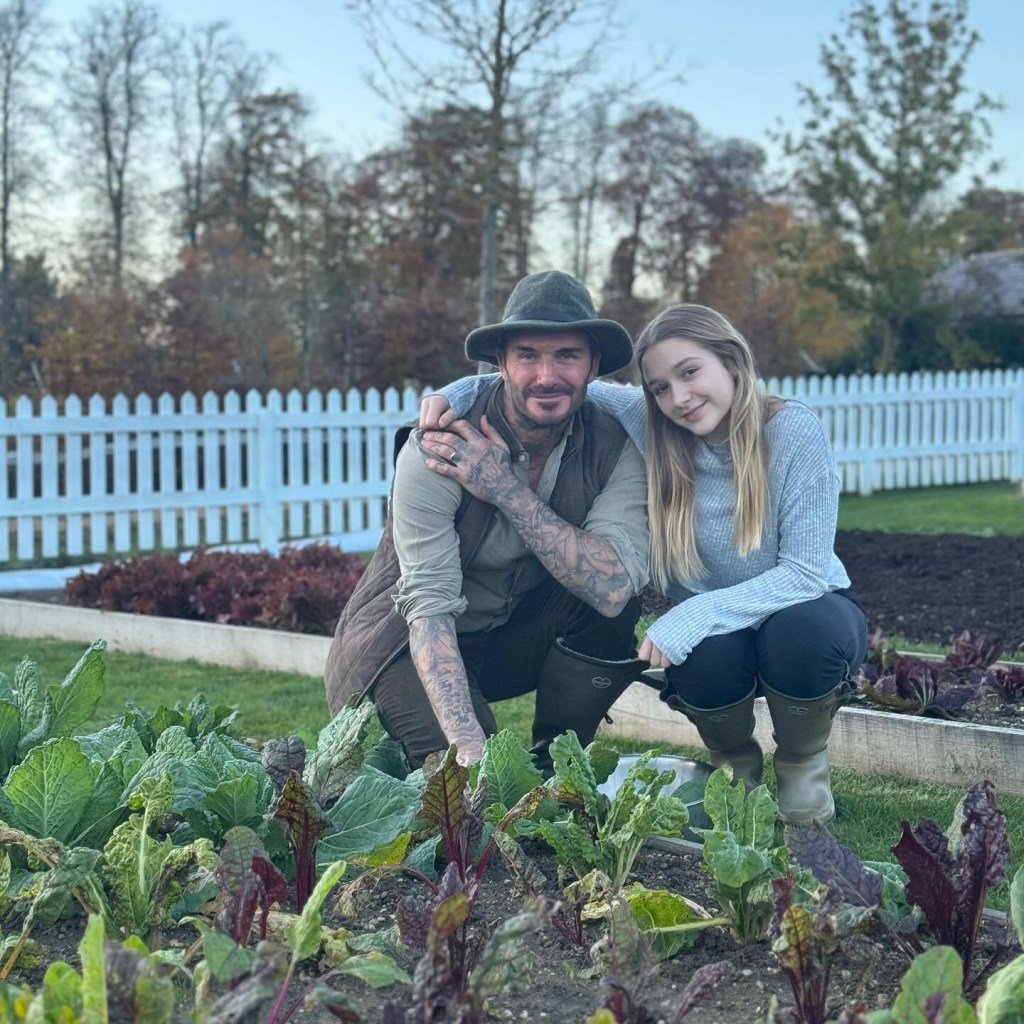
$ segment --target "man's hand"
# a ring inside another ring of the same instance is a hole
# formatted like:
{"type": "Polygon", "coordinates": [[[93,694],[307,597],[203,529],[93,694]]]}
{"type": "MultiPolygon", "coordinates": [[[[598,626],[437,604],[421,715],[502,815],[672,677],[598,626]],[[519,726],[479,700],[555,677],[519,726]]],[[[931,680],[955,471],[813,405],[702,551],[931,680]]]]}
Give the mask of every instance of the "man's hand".
{"type": "Polygon", "coordinates": [[[648,636],[645,636],[642,642],[637,655],[638,658],[649,662],[651,668],[666,668],[670,667],[672,663],[669,659],[651,640],[648,636]]]}
{"type": "Polygon", "coordinates": [[[418,425],[421,430],[444,430],[457,418],[444,395],[438,394],[430,394],[421,399],[418,425]]]}
{"type": "Polygon", "coordinates": [[[458,764],[467,767],[471,765],[479,763],[482,759],[484,750],[483,742],[475,743],[464,742],[456,745],[456,759],[458,764]]]}
{"type": "Polygon", "coordinates": [[[433,471],[456,480],[469,492],[480,500],[500,506],[517,489],[523,486],[512,471],[509,448],[484,415],[481,419],[481,431],[477,431],[466,420],[452,420],[448,431],[426,431],[421,440],[422,449],[436,457],[427,459],[425,464],[433,471]]]}

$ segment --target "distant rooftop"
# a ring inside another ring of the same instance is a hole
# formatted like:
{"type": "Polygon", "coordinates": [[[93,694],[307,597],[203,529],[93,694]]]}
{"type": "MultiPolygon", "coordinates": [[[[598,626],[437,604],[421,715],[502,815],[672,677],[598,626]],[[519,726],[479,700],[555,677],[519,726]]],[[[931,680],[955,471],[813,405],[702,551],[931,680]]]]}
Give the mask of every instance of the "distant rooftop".
{"type": "Polygon", "coordinates": [[[944,298],[957,302],[972,319],[1024,319],[1024,249],[1019,248],[975,254],[955,261],[935,275],[932,281],[944,298]]]}

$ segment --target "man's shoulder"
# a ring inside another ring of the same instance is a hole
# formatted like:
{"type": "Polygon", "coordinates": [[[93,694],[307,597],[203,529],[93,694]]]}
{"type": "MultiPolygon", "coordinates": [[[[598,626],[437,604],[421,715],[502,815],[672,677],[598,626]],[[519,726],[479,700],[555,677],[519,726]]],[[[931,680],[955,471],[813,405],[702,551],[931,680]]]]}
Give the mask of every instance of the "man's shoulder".
{"type": "MultiPolygon", "coordinates": [[[[407,501],[423,494],[448,495],[450,499],[445,502],[446,507],[453,499],[456,503],[461,500],[462,488],[458,482],[433,471],[426,466],[428,454],[422,447],[422,431],[415,427],[410,432],[406,441],[397,454],[395,462],[393,499],[400,501],[407,501]]],[[[435,499],[431,499],[432,505],[435,499]]]]}
{"type": "Polygon", "coordinates": [[[610,413],[601,408],[588,397],[580,408],[580,414],[584,427],[584,443],[594,443],[595,438],[598,442],[609,443],[613,442],[621,446],[623,441],[628,440],[628,436],[624,428],[618,420],[610,413]]]}

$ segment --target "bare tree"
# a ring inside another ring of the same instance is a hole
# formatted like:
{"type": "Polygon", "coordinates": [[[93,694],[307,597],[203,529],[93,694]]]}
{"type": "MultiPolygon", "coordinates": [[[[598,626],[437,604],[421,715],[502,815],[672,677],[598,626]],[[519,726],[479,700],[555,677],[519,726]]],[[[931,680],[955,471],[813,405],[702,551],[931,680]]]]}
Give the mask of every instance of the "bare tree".
{"type": "Polygon", "coordinates": [[[101,235],[106,246],[114,290],[121,290],[131,219],[138,209],[137,194],[143,160],[142,140],[158,109],[156,90],[162,76],[159,10],[141,0],[122,0],[92,9],[86,20],[73,26],[73,40],[67,52],[68,64],[65,74],[68,107],[84,153],[93,160],[96,170],[95,183],[105,202],[107,219],[101,235]]]}
{"type": "Polygon", "coordinates": [[[232,104],[237,98],[237,86],[243,69],[257,58],[245,57],[243,42],[229,33],[226,22],[216,21],[194,27],[190,32],[180,32],[169,41],[167,69],[173,122],[175,155],[178,167],[178,201],[182,228],[192,249],[196,247],[207,200],[209,160],[217,142],[224,134],[232,104]]]}
{"type": "Polygon", "coordinates": [[[11,236],[12,208],[15,198],[24,194],[36,179],[30,172],[31,134],[43,122],[43,113],[33,99],[47,72],[39,57],[45,52],[45,41],[50,28],[42,15],[42,4],[33,0],[8,0],[0,9],[0,288],[5,299],[9,288],[11,268],[10,240],[11,236]]]}
{"type": "Polygon", "coordinates": [[[480,198],[484,212],[480,267],[480,321],[493,323],[496,318],[497,279],[502,207],[502,173],[513,120],[532,129],[549,115],[553,107],[582,76],[596,68],[598,55],[609,46],[615,34],[615,0],[426,0],[350,0],[384,78],[377,89],[405,109],[411,96],[424,105],[475,104],[487,113],[486,140],[489,159],[480,198]],[[399,40],[399,25],[419,44],[425,38],[443,47],[443,57],[435,63],[423,62],[421,48],[415,53],[399,40]],[[559,44],[571,33],[585,41],[571,49],[559,44]]]}

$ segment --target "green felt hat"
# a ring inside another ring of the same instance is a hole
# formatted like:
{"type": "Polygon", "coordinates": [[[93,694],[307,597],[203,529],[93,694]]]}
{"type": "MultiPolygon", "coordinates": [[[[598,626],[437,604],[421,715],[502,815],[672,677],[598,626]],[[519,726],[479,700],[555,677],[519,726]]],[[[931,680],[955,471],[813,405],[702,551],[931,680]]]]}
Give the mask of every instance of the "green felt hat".
{"type": "Polygon", "coordinates": [[[627,330],[618,322],[598,318],[589,292],[580,281],[568,274],[557,271],[546,271],[524,277],[514,288],[508,300],[501,323],[478,327],[467,336],[465,346],[467,356],[470,360],[487,362],[497,365],[496,351],[505,337],[512,331],[553,332],[579,330],[590,336],[601,356],[599,371],[601,375],[613,372],[629,364],[633,356],[632,340],[627,330]]]}

